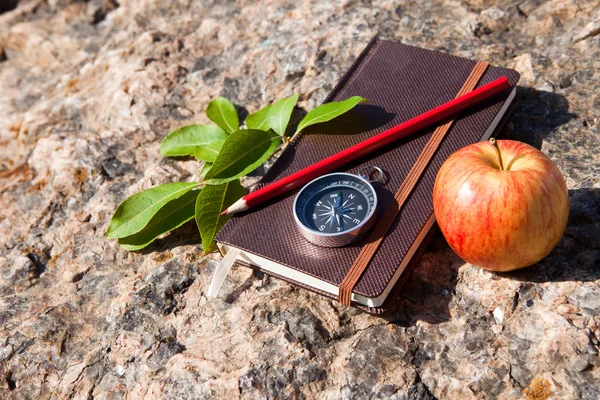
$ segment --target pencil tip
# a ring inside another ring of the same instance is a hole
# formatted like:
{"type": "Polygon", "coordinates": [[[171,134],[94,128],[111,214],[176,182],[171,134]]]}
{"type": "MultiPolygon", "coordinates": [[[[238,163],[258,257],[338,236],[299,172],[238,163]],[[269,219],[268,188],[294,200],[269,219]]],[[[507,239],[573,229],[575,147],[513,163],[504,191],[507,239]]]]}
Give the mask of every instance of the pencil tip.
{"type": "Polygon", "coordinates": [[[247,210],[248,208],[247,204],[244,198],[241,198],[227,208],[221,215],[227,215],[234,214],[238,212],[247,210]]]}

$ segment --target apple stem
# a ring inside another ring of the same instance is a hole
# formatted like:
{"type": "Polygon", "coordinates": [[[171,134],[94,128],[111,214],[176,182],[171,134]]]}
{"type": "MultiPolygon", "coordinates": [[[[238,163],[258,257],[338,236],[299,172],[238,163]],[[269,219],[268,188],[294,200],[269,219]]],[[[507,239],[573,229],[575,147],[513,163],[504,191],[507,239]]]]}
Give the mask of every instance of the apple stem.
{"type": "Polygon", "coordinates": [[[500,150],[497,142],[495,138],[490,138],[489,141],[494,147],[496,151],[499,161],[501,171],[502,170],[504,170],[502,158],[500,150]]]}

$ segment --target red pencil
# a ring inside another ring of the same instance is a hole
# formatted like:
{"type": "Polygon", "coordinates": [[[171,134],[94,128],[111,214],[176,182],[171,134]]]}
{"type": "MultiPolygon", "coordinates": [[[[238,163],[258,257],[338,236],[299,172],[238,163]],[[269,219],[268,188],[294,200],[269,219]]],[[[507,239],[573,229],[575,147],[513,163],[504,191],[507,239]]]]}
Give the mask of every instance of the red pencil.
{"type": "Polygon", "coordinates": [[[494,81],[411,119],[322,160],[293,174],[272,183],[265,187],[250,193],[237,201],[224,211],[222,215],[243,211],[256,206],[307,183],[316,178],[392,143],[449,117],[492,96],[511,88],[507,77],[502,77],[494,81]]]}

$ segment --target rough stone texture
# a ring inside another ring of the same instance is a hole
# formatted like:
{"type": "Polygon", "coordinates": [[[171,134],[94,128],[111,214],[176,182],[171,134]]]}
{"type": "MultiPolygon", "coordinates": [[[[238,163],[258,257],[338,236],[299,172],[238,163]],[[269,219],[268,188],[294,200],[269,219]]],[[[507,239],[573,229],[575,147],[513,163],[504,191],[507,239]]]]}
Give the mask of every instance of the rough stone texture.
{"type": "Polygon", "coordinates": [[[508,3],[497,0],[386,0],[223,2],[136,0],[10,0],[0,6],[0,352],[0,397],[5,398],[360,398],[428,399],[501,398],[599,398],[600,279],[600,8],[596,0],[525,0],[508,3]],[[465,264],[452,253],[441,236],[435,238],[388,316],[371,316],[241,267],[234,268],[220,299],[208,299],[205,294],[216,257],[198,258],[201,250],[193,225],[184,227],[142,252],[129,254],[102,237],[113,211],[122,200],[139,190],[167,182],[198,179],[198,166],[194,161],[161,159],[158,150],[161,139],[172,127],[207,121],[203,112],[209,100],[220,93],[251,112],[294,91],[301,93],[301,108],[320,104],[341,74],[376,32],[386,38],[516,68],[522,73],[521,101],[503,135],[532,143],[549,155],[567,177],[572,205],[569,227],[555,251],[538,265],[514,274],[493,274],[465,264]]]}

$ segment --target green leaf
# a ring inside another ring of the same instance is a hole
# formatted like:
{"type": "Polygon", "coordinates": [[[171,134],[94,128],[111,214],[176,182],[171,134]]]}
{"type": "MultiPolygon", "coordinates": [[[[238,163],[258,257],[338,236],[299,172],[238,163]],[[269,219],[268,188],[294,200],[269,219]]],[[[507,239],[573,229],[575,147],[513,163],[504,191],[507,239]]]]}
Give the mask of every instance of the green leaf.
{"type": "Polygon", "coordinates": [[[259,110],[252,114],[248,115],[245,121],[247,129],[269,130],[269,124],[267,119],[271,106],[268,106],[259,110]]]}
{"type": "Polygon", "coordinates": [[[204,146],[200,146],[196,147],[194,155],[197,160],[208,162],[214,162],[225,140],[218,140],[210,143],[204,146]]]}
{"type": "Polygon", "coordinates": [[[164,156],[177,156],[194,155],[196,146],[206,146],[216,141],[223,141],[229,136],[220,128],[213,125],[190,125],[178,129],[170,133],[162,142],[160,152],[164,156]]]}
{"type": "Polygon", "coordinates": [[[213,239],[220,230],[231,215],[222,216],[221,212],[247,193],[241,185],[239,179],[224,184],[216,185],[208,185],[203,188],[196,201],[195,212],[195,219],[201,235],[204,252],[208,253],[216,249],[213,239]]]}
{"type": "Polygon", "coordinates": [[[211,168],[206,175],[204,182],[210,185],[215,185],[222,184],[240,177],[247,174],[255,169],[263,163],[277,148],[281,139],[278,135],[270,131],[265,131],[249,129],[236,131],[227,138],[224,143],[219,154],[215,160],[211,168]]]}
{"type": "Polygon", "coordinates": [[[239,121],[237,113],[233,104],[227,99],[223,97],[218,97],[210,102],[206,112],[209,119],[214,122],[228,133],[232,133],[239,129],[239,121]]]}
{"type": "Polygon", "coordinates": [[[186,193],[180,197],[165,204],[142,230],[136,234],[118,239],[120,245],[125,249],[129,251],[134,251],[139,250],[147,246],[159,236],[177,228],[194,218],[195,212],[195,203],[200,190],[193,190],[186,193]]]}
{"type": "Polygon", "coordinates": [[[166,184],[134,194],[119,205],[112,218],[106,234],[107,238],[120,238],[132,235],[140,231],[149,223],[152,218],[164,205],[173,200],[178,198],[198,186],[196,182],[189,183],[174,183],[166,184]]]}
{"type": "Polygon", "coordinates": [[[308,112],[297,127],[296,133],[297,133],[309,126],[320,123],[329,121],[347,112],[353,108],[358,104],[368,100],[359,96],[358,96],[354,96],[344,101],[327,103],[317,107],[308,112]]]}
{"type": "Polygon", "coordinates": [[[205,162],[202,166],[200,173],[200,176],[204,179],[207,173],[210,169],[212,167],[212,163],[210,162],[205,162]]]}
{"type": "Polygon", "coordinates": [[[290,97],[285,98],[274,103],[270,108],[268,115],[268,121],[269,125],[275,132],[281,136],[284,136],[288,124],[293,110],[297,102],[298,98],[298,94],[295,94],[290,97]]]}

